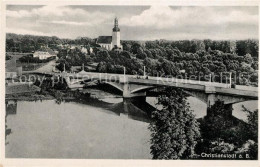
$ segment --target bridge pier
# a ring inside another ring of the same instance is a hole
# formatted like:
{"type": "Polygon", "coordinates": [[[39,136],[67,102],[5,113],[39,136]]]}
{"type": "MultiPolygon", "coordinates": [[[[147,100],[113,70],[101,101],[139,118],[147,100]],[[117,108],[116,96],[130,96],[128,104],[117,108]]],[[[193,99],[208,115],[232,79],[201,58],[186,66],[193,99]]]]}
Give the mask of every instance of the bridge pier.
{"type": "Polygon", "coordinates": [[[214,106],[216,99],[217,101],[215,94],[211,93],[213,94],[208,94],[207,97],[207,108],[210,108],[213,104],[214,106]]]}
{"type": "Polygon", "coordinates": [[[207,100],[206,99],[207,105],[207,116],[212,114],[211,112],[210,114],[210,109],[215,103],[215,102],[219,100],[224,101],[225,117],[227,118],[231,118],[232,116],[232,105],[235,103],[240,102],[241,99],[240,98],[236,98],[228,96],[221,96],[216,94],[215,87],[210,87],[206,86],[205,89],[206,96],[207,100]]]}
{"type": "MultiPolygon", "coordinates": [[[[232,116],[233,104],[224,104],[225,115],[224,113],[225,118],[231,118],[232,116]]],[[[205,116],[209,116],[213,114],[210,110],[210,108],[211,107],[207,106],[207,115],[205,116]]]]}
{"type": "Polygon", "coordinates": [[[136,100],[136,97],[143,99],[147,98],[146,97],[146,92],[139,92],[133,93],[131,92],[131,88],[129,84],[128,83],[124,83],[123,88],[123,97],[124,99],[135,98],[136,100]]]}
{"type": "Polygon", "coordinates": [[[226,116],[230,118],[231,117],[232,117],[233,104],[225,104],[225,106],[224,107],[226,112],[225,113],[226,116]]]}
{"type": "Polygon", "coordinates": [[[129,103],[130,102],[136,102],[141,103],[142,102],[146,102],[146,96],[137,96],[133,97],[123,97],[123,102],[129,103]]]}
{"type": "Polygon", "coordinates": [[[209,86],[205,86],[205,92],[198,93],[193,93],[193,95],[197,95],[198,98],[207,103],[207,115],[208,115],[212,114],[209,109],[210,108],[219,100],[224,102],[224,108],[226,112],[225,113],[225,117],[232,117],[232,108],[233,104],[248,100],[244,97],[235,96],[225,95],[224,95],[216,93],[215,87],[209,86]]]}

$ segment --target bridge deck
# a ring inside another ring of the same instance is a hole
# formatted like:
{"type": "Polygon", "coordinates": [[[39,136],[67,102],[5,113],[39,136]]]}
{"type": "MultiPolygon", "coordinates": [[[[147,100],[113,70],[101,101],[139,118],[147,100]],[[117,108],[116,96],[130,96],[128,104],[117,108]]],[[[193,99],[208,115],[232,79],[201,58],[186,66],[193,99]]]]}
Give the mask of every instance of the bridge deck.
{"type": "MultiPolygon", "coordinates": [[[[139,77],[139,78],[135,75],[112,74],[110,73],[102,73],[88,72],[82,71],[78,73],[64,73],[66,72],[58,73],[51,72],[49,73],[41,73],[42,74],[46,74],[65,77],[70,77],[75,79],[79,79],[79,81],[93,79],[105,81],[122,82],[132,83],[144,85],[163,86],[170,86],[201,91],[205,91],[205,87],[212,87],[213,89],[216,93],[225,94],[230,94],[240,96],[245,96],[254,98],[258,98],[258,87],[254,87],[248,86],[237,85],[236,88],[230,88],[230,84],[202,81],[192,80],[173,78],[151,77],[149,75],[148,79],[144,79],[144,77],[139,77]]],[[[39,73],[40,72],[33,72],[35,73],[39,73]]]]}

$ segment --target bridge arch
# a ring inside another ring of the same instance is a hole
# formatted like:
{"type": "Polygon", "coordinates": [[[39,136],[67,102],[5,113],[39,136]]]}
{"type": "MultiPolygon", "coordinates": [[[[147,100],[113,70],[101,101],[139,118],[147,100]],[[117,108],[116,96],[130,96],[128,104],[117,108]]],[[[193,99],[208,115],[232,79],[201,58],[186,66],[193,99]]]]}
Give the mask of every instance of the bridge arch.
{"type": "Polygon", "coordinates": [[[92,80],[89,79],[83,79],[85,78],[81,79],[71,79],[68,77],[66,77],[66,79],[67,83],[71,85],[76,84],[78,84],[82,82],[87,82],[92,80]]]}
{"type": "Polygon", "coordinates": [[[135,93],[139,92],[144,91],[155,88],[155,86],[141,86],[141,87],[133,89],[132,91],[131,89],[131,93],[135,93]]]}
{"type": "Polygon", "coordinates": [[[184,91],[184,92],[192,96],[209,105],[209,103],[213,104],[218,100],[224,101],[225,106],[226,105],[231,104],[241,103],[239,102],[255,100],[257,99],[245,97],[233,96],[226,95],[222,94],[212,93],[207,93],[199,91],[185,90],[184,91]]]}
{"type": "Polygon", "coordinates": [[[196,98],[204,103],[208,104],[207,103],[207,95],[205,93],[201,92],[202,93],[193,91],[185,90],[183,89],[184,92],[189,95],[196,98]]]}
{"type": "Polygon", "coordinates": [[[120,83],[112,82],[102,82],[105,83],[117,89],[117,90],[121,90],[119,91],[123,92],[123,87],[120,83]]]}

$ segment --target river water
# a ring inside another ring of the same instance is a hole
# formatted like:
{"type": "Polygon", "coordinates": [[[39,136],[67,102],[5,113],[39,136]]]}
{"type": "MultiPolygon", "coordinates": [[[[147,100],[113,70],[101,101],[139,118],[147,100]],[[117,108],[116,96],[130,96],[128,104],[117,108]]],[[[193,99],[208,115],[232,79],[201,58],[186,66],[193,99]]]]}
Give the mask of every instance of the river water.
{"type": "MultiPolygon", "coordinates": [[[[59,158],[110,159],[151,159],[149,139],[150,141],[150,132],[148,129],[149,121],[143,112],[134,105],[129,103],[125,104],[122,98],[110,98],[101,99],[104,102],[94,101],[85,103],[73,102],[63,102],[60,104],[56,103],[55,100],[33,101],[8,101],[6,123],[8,129],[11,129],[11,134],[6,137],[6,158],[59,158]]],[[[192,109],[197,118],[202,117],[206,115],[206,105],[195,98],[189,96],[188,100],[192,109]]],[[[241,110],[242,103],[251,110],[257,109],[257,101],[249,101],[234,105],[233,115],[241,119],[246,119],[245,115],[241,110]]],[[[147,97],[146,101],[153,106],[155,106],[156,98],[147,97]]]]}

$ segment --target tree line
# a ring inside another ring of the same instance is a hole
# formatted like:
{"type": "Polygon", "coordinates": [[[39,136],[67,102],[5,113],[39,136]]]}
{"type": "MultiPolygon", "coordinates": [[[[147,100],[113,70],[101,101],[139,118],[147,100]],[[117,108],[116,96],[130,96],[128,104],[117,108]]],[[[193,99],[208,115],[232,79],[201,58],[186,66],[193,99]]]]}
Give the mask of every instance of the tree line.
{"type": "Polygon", "coordinates": [[[90,43],[93,44],[95,43],[95,39],[93,39],[85,37],[81,37],[73,40],[71,39],[62,39],[55,36],[50,37],[48,36],[44,36],[24,35],[20,35],[11,33],[7,33],[6,36],[6,52],[11,52],[30,53],[35,52],[43,46],[47,46],[51,48],[52,49],[58,49],[57,46],[58,45],[62,44],[86,45],[90,43]]]}
{"type": "Polygon", "coordinates": [[[228,74],[232,73],[233,82],[242,85],[257,85],[258,79],[258,58],[248,53],[242,56],[235,53],[228,53],[218,50],[210,50],[212,49],[204,50],[200,49],[194,53],[180,51],[179,48],[164,44],[154,47],[148,46],[150,45],[143,46],[137,43],[129,44],[124,43],[123,46],[127,45],[127,49],[120,52],[103,50],[97,52],[93,60],[94,61],[99,63],[97,70],[99,72],[107,72],[112,73],[116,71],[112,68],[116,65],[124,66],[126,69],[126,73],[136,75],[141,75],[144,73],[143,66],[146,66],[146,74],[150,76],[173,76],[171,77],[180,76],[198,80],[208,80],[204,78],[198,78],[201,76],[212,75],[212,76],[216,75],[215,80],[217,82],[227,82],[228,74]],[[221,74],[226,75],[223,80],[220,77],[221,74]]]}

